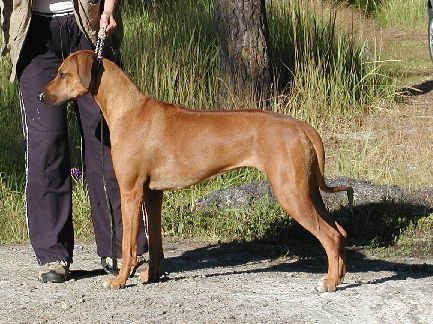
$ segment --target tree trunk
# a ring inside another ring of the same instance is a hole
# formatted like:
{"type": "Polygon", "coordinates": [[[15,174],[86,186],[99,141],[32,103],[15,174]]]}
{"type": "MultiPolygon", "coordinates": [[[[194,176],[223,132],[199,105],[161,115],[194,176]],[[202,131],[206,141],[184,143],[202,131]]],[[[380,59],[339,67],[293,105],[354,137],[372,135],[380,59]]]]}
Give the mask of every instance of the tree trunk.
{"type": "Polygon", "coordinates": [[[256,100],[265,100],[269,98],[271,94],[271,87],[272,79],[269,50],[269,35],[266,16],[265,5],[265,0],[216,0],[216,11],[218,34],[220,45],[220,60],[221,76],[223,83],[220,88],[220,94],[223,100],[227,97],[228,93],[234,94],[236,96],[251,96],[256,100]]]}

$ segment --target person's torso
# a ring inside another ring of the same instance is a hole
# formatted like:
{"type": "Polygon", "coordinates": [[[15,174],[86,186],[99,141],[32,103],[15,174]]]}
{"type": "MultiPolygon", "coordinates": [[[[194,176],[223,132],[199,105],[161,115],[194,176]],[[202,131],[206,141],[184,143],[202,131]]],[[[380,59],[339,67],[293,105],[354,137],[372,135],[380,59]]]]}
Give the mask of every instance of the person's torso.
{"type": "Polygon", "coordinates": [[[59,15],[67,13],[70,13],[74,11],[74,5],[72,0],[33,0],[32,3],[32,11],[36,13],[48,14],[59,15]]]}
{"type": "MultiPolygon", "coordinates": [[[[99,27],[99,20],[101,0],[9,0],[0,0],[2,33],[2,55],[9,55],[12,63],[10,78],[12,82],[15,77],[15,69],[30,23],[33,12],[41,12],[47,14],[54,14],[50,11],[65,11],[70,10],[70,6],[72,5],[78,26],[88,39],[94,44],[96,44],[97,34],[99,27]]],[[[112,55],[118,55],[117,50],[119,48],[122,37],[122,25],[119,10],[116,10],[116,21],[118,24],[118,30],[110,38],[114,45],[106,44],[114,54],[112,55]]]]}

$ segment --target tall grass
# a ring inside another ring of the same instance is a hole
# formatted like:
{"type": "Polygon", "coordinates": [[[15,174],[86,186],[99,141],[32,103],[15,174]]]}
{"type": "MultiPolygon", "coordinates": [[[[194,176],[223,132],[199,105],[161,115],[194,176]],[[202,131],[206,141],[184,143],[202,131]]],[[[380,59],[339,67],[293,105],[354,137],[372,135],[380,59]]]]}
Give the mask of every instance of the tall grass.
{"type": "Polygon", "coordinates": [[[4,174],[0,172],[0,244],[15,242],[22,242],[26,240],[27,236],[27,231],[26,220],[24,216],[25,202],[23,192],[18,190],[13,190],[5,183],[4,174]]]}
{"type": "Polygon", "coordinates": [[[10,63],[4,59],[0,59],[0,134],[0,173],[3,173],[4,181],[15,190],[22,190],[23,186],[23,173],[24,169],[23,158],[23,138],[22,133],[20,111],[18,103],[18,93],[16,83],[9,83],[9,75],[5,72],[9,70],[10,63]]]}
{"type": "Polygon", "coordinates": [[[376,13],[376,17],[379,22],[384,26],[406,26],[410,27],[419,26],[425,26],[427,29],[427,21],[428,17],[427,12],[427,0],[392,0],[390,1],[385,1],[377,8],[376,13]]]}
{"type": "Polygon", "coordinates": [[[142,90],[147,94],[166,101],[178,103],[191,107],[210,108],[214,107],[218,82],[218,49],[213,18],[213,1],[202,1],[183,0],[175,2],[167,1],[159,1],[157,7],[147,7],[140,5],[124,5],[125,37],[122,50],[125,69],[142,90]]]}
{"type": "MultiPolygon", "coordinates": [[[[277,111],[294,115],[317,126],[324,121],[329,125],[335,124],[334,119],[343,117],[348,118],[358,114],[363,114],[370,104],[379,97],[388,97],[392,92],[391,80],[381,71],[381,66],[375,62],[375,56],[367,57],[365,44],[358,44],[353,37],[339,30],[336,24],[336,11],[331,11],[328,17],[320,17],[313,15],[310,6],[310,1],[285,2],[273,1],[269,8],[269,22],[273,47],[273,61],[276,66],[279,82],[287,80],[289,91],[285,101],[277,111]]],[[[283,97],[287,94],[283,91],[283,97]]]]}
{"type": "Polygon", "coordinates": [[[349,4],[359,8],[361,10],[367,15],[371,15],[374,14],[378,6],[383,2],[385,2],[382,0],[337,0],[334,2],[346,2],[349,4]]]}
{"type": "Polygon", "coordinates": [[[420,26],[426,26],[427,16],[427,0],[386,0],[388,1],[380,0],[335,0],[335,2],[342,3],[347,3],[360,9],[365,15],[374,17],[382,26],[390,27],[391,26],[405,26],[409,27],[420,26]]]}
{"type": "MultiPolygon", "coordinates": [[[[310,9],[311,1],[299,1],[291,2],[272,0],[267,6],[271,43],[272,64],[275,70],[277,89],[273,103],[273,109],[278,112],[294,115],[317,125],[325,120],[343,115],[347,117],[361,113],[378,97],[392,92],[391,82],[381,73],[381,66],[375,63],[375,58],[366,56],[364,44],[358,44],[352,37],[341,32],[336,25],[335,11],[328,17],[316,17],[310,9]]],[[[156,8],[132,5],[125,5],[125,36],[123,56],[126,70],[145,93],[167,101],[179,103],[187,106],[208,109],[216,107],[216,100],[219,86],[223,86],[219,79],[219,59],[217,39],[214,23],[214,12],[213,1],[199,1],[182,0],[174,3],[169,1],[160,1],[156,8]]],[[[252,107],[256,104],[247,98],[240,105],[252,107]]]]}
{"type": "MultiPolygon", "coordinates": [[[[292,1],[274,0],[267,5],[271,44],[272,62],[276,77],[275,95],[272,101],[272,108],[278,112],[293,115],[308,121],[323,129],[331,129],[339,118],[349,118],[363,113],[378,98],[392,91],[392,84],[380,73],[380,67],[374,63],[374,57],[367,57],[363,44],[358,44],[352,37],[341,32],[336,25],[334,14],[324,18],[315,17],[309,7],[310,1],[292,1]]],[[[214,21],[215,8],[212,0],[180,0],[151,2],[129,1],[123,3],[125,36],[122,50],[124,69],[145,93],[160,99],[196,108],[212,109],[219,108],[217,101],[218,87],[222,85],[219,76],[219,52],[214,21]]],[[[164,232],[170,235],[203,236],[225,238],[249,238],[262,237],[268,233],[270,224],[280,223],[284,213],[268,201],[260,202],[250,211],[200,215],[190,210],[196,199],[217,188],[232,186],[258,179],[263,179],[263,175],[250,169],[232,173],[179,192],[168,192],[165,197],[164,218],[164,232]]],[[[11,220],[24,219],[23,194],[23,167],[23,153],[22,140],[19,129],[19,107],[15,88],[7,83],[5,73],[0,71],[2,113],[10,119],[1,119],[0,156],[0,172],[3,176],[0,189],[2,200],[0,207],[1,217],[11,220]],[[11,206],[8,202],[17,201],[11,206]]],[[[74,224],[80,238],[91,237],[88,197],[84,184],[78,183],[74,186],[74,224]]],[[[8,232],[0,230],[0,242],[22,240],[23,235],[10,236],[8,232]]],[[[242,105],[251,108],[256,104],[246,98],[242,105]]],[[[75,148],[73,161],[78,161],[79,150],[75,148]]],[[[78,144],[75,138],[72,145],[76,148],[78,144]]]]}

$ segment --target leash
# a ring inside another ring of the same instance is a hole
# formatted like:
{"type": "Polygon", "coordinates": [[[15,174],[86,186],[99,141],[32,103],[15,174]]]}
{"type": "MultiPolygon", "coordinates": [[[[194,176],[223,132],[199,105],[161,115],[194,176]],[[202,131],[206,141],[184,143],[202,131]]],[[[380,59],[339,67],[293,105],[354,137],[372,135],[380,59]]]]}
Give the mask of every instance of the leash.
{"type": "MultiPolygon", "coordinates": [[[[101,144],[100,148],[101,162],[101,166],[103,186],[105,195],[107,207],[107,211],[110,216],[111,224],[111,234],[112,256],[112,260],[113,262],[111,272],[113,275],[117,275],[118,271],[117,252],[116,231],[116,227],[114,215],[111,202],[109,196],[107,188],[104,166],[104,120],[102,110],[100,110],[100,138],[101,144]]],[[[95,80],[94,85],[94,89],[96,92],[97,81],[99,72],[101,68],[102,60],[102,52],[104,44],[105,36],[105,32],[106,26],[102,25],[103,37],[98,37],[95,50],[96,58],[94,70],[94,74],[95,80]]]]}

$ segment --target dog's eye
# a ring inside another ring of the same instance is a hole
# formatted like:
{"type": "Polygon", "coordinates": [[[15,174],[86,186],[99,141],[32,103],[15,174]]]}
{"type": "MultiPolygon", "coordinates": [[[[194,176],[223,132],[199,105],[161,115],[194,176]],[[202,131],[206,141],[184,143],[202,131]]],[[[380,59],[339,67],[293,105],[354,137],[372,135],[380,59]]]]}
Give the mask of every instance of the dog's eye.
{"type": "Polygon", "coordinates": [[[59,79],[60,78],[64,78],[66,75],[66,73],[60,72],[58,74],[59,79]]]}

